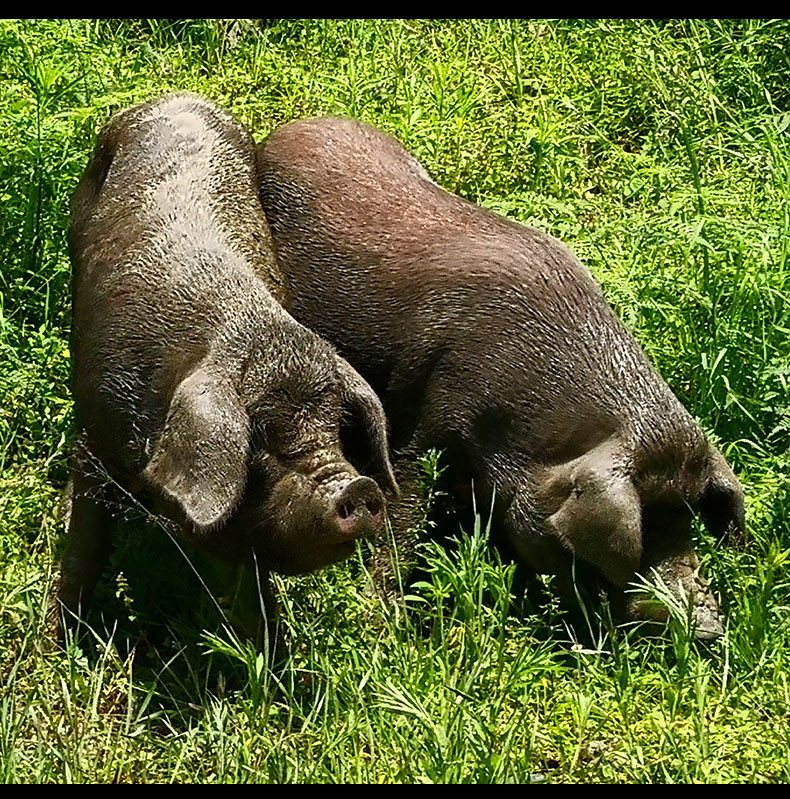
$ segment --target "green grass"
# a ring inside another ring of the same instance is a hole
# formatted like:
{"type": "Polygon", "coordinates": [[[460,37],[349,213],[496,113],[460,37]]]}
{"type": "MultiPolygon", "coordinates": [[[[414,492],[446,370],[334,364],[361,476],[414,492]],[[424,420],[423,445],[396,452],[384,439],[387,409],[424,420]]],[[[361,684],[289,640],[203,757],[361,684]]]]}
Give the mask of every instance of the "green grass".
{"type": "Polygon", "coordinates": [[[382,21],[4,20],[0,22],[0,597],[0,775],[4,781],[630,781],[787,781],[790,777],[790,489],[790,261],[790,24],[786,21],[382,21]],[[747,488],[748,543],[733,551],[700,534],[700,551],[729,616],[725,639],[705,648],[690,639],[683,614],[677,613],[664,637],[649,639],[611,624],[605,600],[585,598],[575,622],[547,591],[524,599],[512,564],[501,562],[485,543],[485,523],[469,521],[456,549],[425,548],[426,578],[411,589],[408,613],[389,613],[365,597],[364,554],[314,576],[278,581],[284,646],[275,665],[224,628],[211,599],[166,536],[131,516],[89,619],[94,630],[66,652],[43,652],[39,639],[47,586],[60,547],[59,507],[70,441],[68,202],[102,124],[118,109],[165,91],[195,90],[231,109],[261,137],[293,117],[329,113],[357,116],[397,135],[442,185],[482,205],[555,234],[578,252],[669,384],[726,454],[747,488]]]}

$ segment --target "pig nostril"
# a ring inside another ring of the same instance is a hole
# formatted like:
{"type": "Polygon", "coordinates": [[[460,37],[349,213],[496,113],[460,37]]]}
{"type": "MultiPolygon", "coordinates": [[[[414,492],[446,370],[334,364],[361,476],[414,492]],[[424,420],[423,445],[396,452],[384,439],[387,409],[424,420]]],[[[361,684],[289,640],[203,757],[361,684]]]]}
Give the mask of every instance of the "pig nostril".
{"type": "Polygon", "coordinates": [[[370,478],[362,477],[357,477],[344,487],[335,497],[335,518],[343,523],[344,528],[350,524],[362,530],[379,524],[380,516],[384,506],[383,499],[377,486],[370,478]]]}
{"type": "Polygon", "coordinates": [[[371,499],[366,501],[365,505],[370,515],[375,516],[379,514],[381,510],[381,506],[379,502],[375,500],[371,499]]]}

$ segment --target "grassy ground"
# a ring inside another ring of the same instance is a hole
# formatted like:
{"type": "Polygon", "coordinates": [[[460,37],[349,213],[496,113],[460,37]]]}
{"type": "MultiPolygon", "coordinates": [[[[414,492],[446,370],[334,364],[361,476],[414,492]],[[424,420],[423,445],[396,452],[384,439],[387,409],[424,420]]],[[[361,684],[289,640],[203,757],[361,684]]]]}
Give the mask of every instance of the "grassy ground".
{"type": "Polygon", "coordinates": [[[4,781],[777,781],[790,779],[790,547],[788,474],[790,350],[790,24],[786,21],[542,22],[280,21],[2,21],[0,25],[0,593],[0,775],[4,781]],[[67,471],[71,403],[68,386],[69,270],[65,244],[68,202],[101,124],[121,107],[176,88],[197,91],[230,108],[262,138],[277,125],[303,115],[335,113],[357,116],[396,134],[447,189],[561,237],[591,266],[608,297],[675,391],[724,451],[747,489],[749,542],[742,551],[727,550],[701,534],[700,550],[729,617],[727,636],[707,648],[690,641],[681,613],[660,640],[610,625],[605,600],[585,602],[586,620],[572,626],[550,595],[514,603],[514,568],[498,560],[470,519],[456,551],[426,547],[426,580],[413,588],[408,614],[389,614],[366,600],[363,556],[317,575],[279,581],[287,653],[276,667],[223,629],[211,612],[212,601],[167,538],[131,516],[91,617],[95,632],[65,653],[45,653],[38,644],[46,588],[59,548],[58,506],[67,471]]]}

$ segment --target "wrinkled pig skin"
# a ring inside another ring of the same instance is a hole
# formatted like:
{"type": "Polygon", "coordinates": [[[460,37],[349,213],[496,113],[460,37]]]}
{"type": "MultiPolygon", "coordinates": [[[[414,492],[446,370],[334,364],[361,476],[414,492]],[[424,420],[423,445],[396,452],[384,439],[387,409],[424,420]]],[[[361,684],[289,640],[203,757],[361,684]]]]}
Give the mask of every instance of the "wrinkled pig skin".
{"type": "MultiPolygon", "coordinates": [[[[592,564],[613,585],[624,591],[639,573],[650,579],[662,574],[680,599],[692,598],[699,637],[720,635],[721,617],[691,544],[691,521],[695,511],[715,535],[743,533],[744,496],[735,476],[614,315],[587,269],[555,238],[475,206],[441,189],[396,139],[359,121],[327,117],[293,122],[275,131],[258,149],[261,195],[296,318],[332,342],[380,395],[389,419],[402,500],[390,509],[396,547],[407,570],[413,554],[417,511],[415,457],[429,448],[443,449],[454,486],[474,485],[481,496],[495,495],[495,526],[521,561],[539,572],[567,572],[571,555],[592,564]]],[[[388,542],[382,541],[372,567],[379,592],[396,592],[388,542]]],[[[628,603],[634,617],[654,617],[651,604],[636,597],[628,603]]]]}
{"type": "Polygon", "coordinates": [[[245,129],[226,113],[198,95],[167,95],[116,114],[100,135],[95,152],[73,199],[69,235],[73,272],[73,385],[78,438],[67,539],[56,596],[71,619],[86,605],[106,559],[113,519],[109,498],[118,488],[178,524],[186,539],[228,561],[256,561],[259,568],[290,574],[307,572],[348,557],[358,539],[381,532],[385,500],[375,480],[359,474],[342,453],[341,424],[356,431],[363,444],[363,466],[391,493],[396,493],[382,406],[368,384],[323,340],[294,320],[281,306],[286,297],[257,190],[254,142],[245,129]]]}

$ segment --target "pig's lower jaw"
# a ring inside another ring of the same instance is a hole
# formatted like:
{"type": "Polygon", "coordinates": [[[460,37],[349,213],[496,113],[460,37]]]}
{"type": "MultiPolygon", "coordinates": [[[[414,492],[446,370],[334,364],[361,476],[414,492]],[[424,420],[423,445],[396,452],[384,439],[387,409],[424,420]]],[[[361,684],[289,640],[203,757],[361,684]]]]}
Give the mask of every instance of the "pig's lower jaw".
{"type": "MultiPolygon", "coordinates": [[[[723,635],[723,618],[709,583],[701,576],[699,559],[688,544],[658,559],[645,571],[648,581],[655,585],[659,594],[668,591],[671,597],[666,597],[666,601],[690,614],[691,629],[698,640],[712,640],[723,635]]],[[[666,621],[670,612],[657,597],[651,597],[638,592],[629,604],[629,615],[635,619],[666,621]]]]}
{"type": "Polygon", "coordinates": [[[355,546],[355,541],[347,541],[336,545],[332,548],[336,551],[339,560],[347,558],[354,552],[355,546]]]}
{"type": "Polygon", "coordinates": [[[255,547],[259,560],[265,563],[268,568],[280,574],[289,576],[307,574],[348,559],[355,552],[356,542],[351,540],[338,542],[314,542],[304,550],[298,550],[281,546],[260,546],[255,547]]]}

